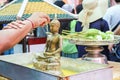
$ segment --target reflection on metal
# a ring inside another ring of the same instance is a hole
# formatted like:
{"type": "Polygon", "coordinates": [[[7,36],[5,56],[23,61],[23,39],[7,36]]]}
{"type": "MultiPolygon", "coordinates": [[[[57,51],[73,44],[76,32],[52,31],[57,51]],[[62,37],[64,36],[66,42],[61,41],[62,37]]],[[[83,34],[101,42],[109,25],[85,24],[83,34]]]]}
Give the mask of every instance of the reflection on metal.
{"type": "Polygon", "coordinates": [[[78,18],[78,15],[76,14],[74,14],[68,11],[57,6],[52,3],[48,2],[50,1],[44,0],[42,0],[53,6],[61,10],[66,13],[75,18],[78,18]]]}

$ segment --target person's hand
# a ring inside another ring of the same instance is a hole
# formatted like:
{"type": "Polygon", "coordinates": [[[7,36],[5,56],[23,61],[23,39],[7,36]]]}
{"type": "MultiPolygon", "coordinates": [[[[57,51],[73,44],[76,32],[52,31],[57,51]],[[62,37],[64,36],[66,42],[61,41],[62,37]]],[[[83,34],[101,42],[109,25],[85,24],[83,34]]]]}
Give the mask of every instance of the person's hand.
{"type": "MultiPolygon", "coordinates": [[[[40,12],[36,12],[32,14],[28,19],[28,21],[29,21],[34,25],[31,25],[35,28],[40,27],[38,26],[43,26],[49,23],[50,21],[50,19],[48,15],[44,13],[40,12]]],[[[24,24],[25,26],[25,22],[20,20],[15,20],[17,21],[14,21],[10,23],[5,27],[2,29],[19,29],[23,27],[24,24]]]]}
{"type": "Polygon", "coordinates": [[[40,26],[44,26],[50,22],[50,19],[48,15],[42,12],[36,12],[32,14],[28,19],[32,21],[35,29],[37,27],[40,26]]]}
{"type": "Polygon", "coordinates": [[[26,25],[22,22],[24,21],[18,20],[12,22],[8,24],[7,23],[7,27],[6,25],[3,29],[18,29],[22,28],[22,25],[26,25]]]}
{"type": "Polygon", "coordinates": [[[108,47],[109,50],[112,54],[112,49],[114,45],[115,44],[110,44],[108,47]]]}

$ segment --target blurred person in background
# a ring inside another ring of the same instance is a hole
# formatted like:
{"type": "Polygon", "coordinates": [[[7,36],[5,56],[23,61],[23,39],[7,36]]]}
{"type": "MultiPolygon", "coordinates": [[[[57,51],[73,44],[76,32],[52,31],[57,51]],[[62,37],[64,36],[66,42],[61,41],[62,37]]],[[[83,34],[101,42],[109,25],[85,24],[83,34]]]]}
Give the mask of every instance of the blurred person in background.
{"type": "Polygon", "coordinates": [[[72,12],[73,6],[69,4],[65,4],[62,6],[62,10],[63,9],[69,12],[72,12]]]}
{"type": "MultiPolygon", "coordinates": [[[[118,34],[118,31],[119,29],[116,28],[118,27],[119,24],[119,21],[120,21],[120,0],[111,0],[112,2],[115,1],[116,4],[113,5],[114,5],[107,9],[107,11],[104,16],[103,19],[105,19],[107,22],[109,26],[110,30],[114,32],[114,34],[118,34]],[[117,29],[117,30],[116,29],[117,29]]],[[[113,45],[109,45],[109,50],[110,50],[110,52],[112,52],[113,45]]]]}
{"type": "Polygon", "coordinates": [[[6,4],[11,2],[12,1],[14,0],[0,0],[0,8],[4,7],[6,4]]]}
{"type": "Polygon", "coordinates": [[[116,4],[116,1],[114,0],[109,0],[109,6],[112,6],[116,4]]]}
{"type": "Polygon", "coordinates": [[[113,6],[107,9],[107,11],[104,16],[103,19],[105,19],[107,22],[109,26],[110,30],[112,30],[113,31],[115,26],[117,25],[120,19],[120,0],[114,0],[116,1],[116,5],[113,6]]]}
{"type": "MultiPolygon", "coordinates": [[[[111,54],[110,55],[110,60],[113,61],[120,62],[120,41],[116,44],[110,44],[108,48],[111,54]]],[[[118,23],[114,28],[114,31],[113,31],[115,35],[120,35],[120,19],[118,23]]]]}
{"type": "MultiPolygon", "coordinates": [[[[63,39],[62,44],[62,52],[61,56],[65,57],[74,58],[78,58],[78,52],[75,44],[69,43],[69,40],[63,39]]],[[[62,24],[62,30],[65,30],[67,29],[63,28],[63,26],[69,28],[67,30],[70,30],[70,31],[75,32],[75,28],[76,20],[71,20],[73,21],[65,22],[62,24]]],[[[73,8],[74,7],[70,4],[64,4],[62,8],[69,12],[72,12],[73,8]]]]}
{"type": "Polygon", "coordinates": [[[120,20],[118,24],[118,25],[115,30],[114,33],[116,35],[120,35],[120,20]]]}
{"type": "MultiPolygon", "coordinates": [[[[105,32],[109,30],[109,28],[108,24],[103,18],[103,16],[107,8],[106,7],[107,3],[106,6],[104,2],[108,0],[83,0],[82,4],[83,8],[81,12],[79,14],[79,18],[76,24],[75,31],[78,32],[86,30],[92,28],[97,29],[103,32],[105,32]],[[103,4],[105,5],[102,5],[103,4]]],[[[81,57],[88,52],[85,51],[85,46],[77,45],[76,45],[77,47],[79,56],[77,57],[81,57]]],[[[108,46],[104,46],[104,49],[101,53],[106,55],[108,60],[109,60],[109,53],[108,46]]]]}
{"type": "Polygon", "coordinates": [[[76,14],[79,14],[80,12],[83,8],[82,4],[80,4],[76,6],[76,8],[72,10],[72,13],[75,13],[75,9],[76,9],[76,14]]]}
{"type": "Polygon", "coordinates": [[[45,0],[51,3],[53,3],[57,0],[45,0]]]}
{"type": "Polygon", "coordinates": [[[8,1],[6,0],[0,0],[0,8],[4,6],[8,1]]]}
{"type": "MultiPolygon", "coordinates": [[[[102,13],[105,14],[106,10],[108,8],[108,0],[98,0],[99,1],[99,4],[101,6],[101,10],[103,10],[102,13]],[[102,7],[104,7],[102,8],[102,7]],[[101,5],[102,5],[102,6],[101,5]],[[104,8],[104,9],[103,9],[104,8]]],[[[82,2],[83,0],[79,0],[79,4],[76,4],[75,8],[73,9],[72,13],[78,14],[83,9],[82,2]]],[[[92,5],[92,4],[91,4],[92,5]]]]}
{"type": "Polygon", "coordinates": [[[77,6],[82,3],[82,0],[63,0],[66,4],[70,4],[73,8],[73,9],[72,13],[77,14],[78,12],[76,9],[77,6]]]}
{"type": "Polygon", "coordinates": [[[54,4],[60,7],[61,7],[66,3],[61,0],[58,0],[54,2],[54,4]]]}

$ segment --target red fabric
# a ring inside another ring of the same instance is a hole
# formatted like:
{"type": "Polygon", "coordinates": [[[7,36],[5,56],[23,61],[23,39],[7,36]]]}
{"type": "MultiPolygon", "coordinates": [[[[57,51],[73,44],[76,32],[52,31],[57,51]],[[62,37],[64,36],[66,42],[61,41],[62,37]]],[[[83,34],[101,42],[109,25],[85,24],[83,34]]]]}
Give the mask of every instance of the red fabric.
{"type": "Polygon", "coordinates": [[[38,44],[42,44],[46,43],[47,38],[46,37],[40,38],[32,37],[34,38],[28,38],[28,45],[38,44]]]}
{"type": "Polygon", "coordinates": [[[28,43],[28,52],[30,52],[30,45],[41,44],[45,44],[47,39],[46,37],[39,38],[35,37],[31,37],[27,39],[28,43]]]}

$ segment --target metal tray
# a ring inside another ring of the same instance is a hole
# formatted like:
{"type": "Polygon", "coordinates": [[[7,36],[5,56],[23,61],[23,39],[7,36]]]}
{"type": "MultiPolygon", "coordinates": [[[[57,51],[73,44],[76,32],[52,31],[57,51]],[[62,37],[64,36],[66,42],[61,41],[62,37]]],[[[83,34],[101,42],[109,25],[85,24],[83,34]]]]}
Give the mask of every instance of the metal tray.
{"type": "MultiPolygon", "coordinates": [[[[33,67],[31,67],[28,65],[33,63],[32,62],[34,58],[34,54],[30,53],[21,54],[23,53],[20,54],[16,54],[4,56],[0,56],[0,75],[1,75],[10,79],[11,80],[112,80],[112,71],[111,67],[106,66],[108,65],[94,63],[80,60],[77,59],[65,58],[62,57],[61,60],[61,69],[67,70],[68,72],[73,71],[76,72],[69,75],[56,75],[44,72],[44,71],[37,70],[33,67]],[[93,67],[96,66],[98,67],[93,67]]],[[[66,73],[68,74],[70,73],[66,73]]]]}
{"type": "Polygon", "coordinates": [[[87,41],[83,40],[85,41],[74,39],[70,39],[69,41],[74,44],[81,45],[87,45],[85,46],[89,45],[87,46],[92,45],[97,45],[102,46],[112,44],[114,44],[114,41],[92,41],[88,40],[90,41],[86,40],[87,41]]]}
{"type": "Polygon", "coordinates": [[[101,46],[107,45],[120,43],[119,42],[120,40],[120,36],[115,35],[114,38],[114,40],[87,40],[76,38],[68,38],[69,41],[74,44],[81,45],[86,45],[87,46],[92,45],[96,46],[94,45],[101,46]]]}

